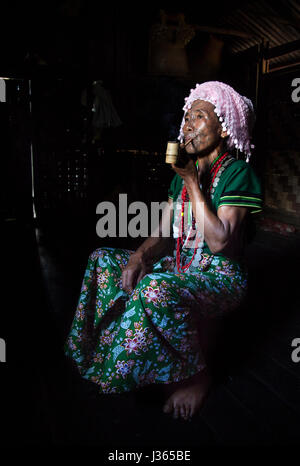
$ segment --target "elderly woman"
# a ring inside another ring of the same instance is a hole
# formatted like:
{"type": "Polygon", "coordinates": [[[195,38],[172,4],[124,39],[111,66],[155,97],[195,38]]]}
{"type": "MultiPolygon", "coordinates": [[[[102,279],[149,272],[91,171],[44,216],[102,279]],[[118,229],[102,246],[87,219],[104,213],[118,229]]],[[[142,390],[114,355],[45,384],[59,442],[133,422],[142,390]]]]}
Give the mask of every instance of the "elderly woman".
{"type": "Polygon", "coordinates": [[[97,249],[90,255],[74,320],[65,347],[66,354],[74,361],[82,377],[96,383],[102,393],[120,393],[137,389],[150,384],[161,384],[168,389],[163,411],[185,419],[190,418],[202,404],[212,382],[201,332],[202,322],[221,316],[237,308],[244,298],[247,288],[247,271],[243,258],[248,216],[262,210],[262,200],[260,184],[248,162],[251,154],[250,138],[254,119],[253,107],[250,100],[240,95],[229,85],[215,81],[197,85],[186,99],[179,139],[186,144],[185,163],[172,165],[175,174],[169,189],[169,201],[159,228],[160,233],[166,225],[171,225],[171,238],[160,234],[149,237],[136,251],[108,248],[97,249]],[[230,151],[235,147],[245,153],[248,160],[237,160],[230,151]],[[173,255],[166,255],[171,243],[175,247],[173,255]]]}

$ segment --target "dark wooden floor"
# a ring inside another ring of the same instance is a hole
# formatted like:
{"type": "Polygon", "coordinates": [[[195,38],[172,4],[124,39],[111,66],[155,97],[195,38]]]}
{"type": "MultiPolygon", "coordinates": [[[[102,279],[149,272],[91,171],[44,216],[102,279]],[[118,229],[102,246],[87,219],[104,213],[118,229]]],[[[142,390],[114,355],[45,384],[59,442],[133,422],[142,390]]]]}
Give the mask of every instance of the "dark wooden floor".
{"type": "MultiPolygon", "coordinates": [[[[285,238],[271,233],[259,231],[254,242],[248,247],[247,257],[250,273],[249,297],[243,308],[226,320],[223,334],[219,341],[216,362],[217,382],[201,411],[191,422],[175,421],[161,412],[162,399],[160,391],[152,390],[122,395],[99,395],[96,386],[82,379],[69,368],[62,349],[75,309],[88,254],[95,248],[108,243],[94,237],[94,224],[71,222],[62,219],[52,224],[34,226],[7,222],[3,224],[4,239],[1,245],[1,251],[5,285],[2,292],[1,337],[7,341],[7,364],[1,364],[2,389],[7,401],[3,412],[5,428],[2,437],[6,443],[17,445],[60,445],[135,446],[177,447],[182,446],[218,446],[295,445],[300,443],[300,365],[291,360],[291,341],[300,336],[299,287],[300,241],[298,237],[285,238]]],[[[133,248],[133,243],[117,240],[109,245],[133,248]]]]}

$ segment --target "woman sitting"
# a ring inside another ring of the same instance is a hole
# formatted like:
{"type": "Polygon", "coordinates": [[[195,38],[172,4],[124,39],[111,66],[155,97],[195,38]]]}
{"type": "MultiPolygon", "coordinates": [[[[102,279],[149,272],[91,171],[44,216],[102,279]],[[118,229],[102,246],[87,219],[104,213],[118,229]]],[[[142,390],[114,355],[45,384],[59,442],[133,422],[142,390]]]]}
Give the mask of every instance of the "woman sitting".
{"type": "Polygon", "coordinates": [[[96,249],[89,257],[77,309],[65,347],[66,354],[74,361],[82,377],[96,383],[102,393],[120,393],[138,389],[150,384],[162,384],[166,389],[167,395],[163,410],[175,417],[190,418],[202,404],[210,388],[212,381],[206,357],[206,344],[201,336],[201,326],[204,320],[217,318],[237,308],[245,297],[247,289],[247,269],[243,260],[247,220],[250,215],[263,209],[260,183],[248,162],[251,154],[250,138],[254,119],[252,102],[224,83],[214,81],[197,85],[186,99],[179,139],[186,144],[185,164],[172,165],[175,175],[170,185],[168,206],[164,211],[158,234],[150,237],[135,251],[105,247],[96,249]],[[235,147],[247,155],[247,161],[236,159],[230,151],[235,147]],[[172,235],[167,237],[161,234],[165,227],[171,225],[172,235]],[[170,244],[174,249],[173,255],[168,255],[170,244]]]}

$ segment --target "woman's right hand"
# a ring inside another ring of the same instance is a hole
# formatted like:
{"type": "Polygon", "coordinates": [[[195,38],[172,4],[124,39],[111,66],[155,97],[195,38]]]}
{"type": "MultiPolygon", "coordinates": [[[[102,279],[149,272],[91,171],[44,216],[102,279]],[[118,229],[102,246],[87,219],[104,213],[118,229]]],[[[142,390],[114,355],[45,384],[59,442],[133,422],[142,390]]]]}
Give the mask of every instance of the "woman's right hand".
{"type": "Polygon", "coordinates": [[[144,276],[152,271],[152,265],[146,262],[141,255],[137,253],[133,253],[130,258],[127,265],[124,269],[122,275],[122,287],[125,292],[131,293],[136,286],[144,276]]]}

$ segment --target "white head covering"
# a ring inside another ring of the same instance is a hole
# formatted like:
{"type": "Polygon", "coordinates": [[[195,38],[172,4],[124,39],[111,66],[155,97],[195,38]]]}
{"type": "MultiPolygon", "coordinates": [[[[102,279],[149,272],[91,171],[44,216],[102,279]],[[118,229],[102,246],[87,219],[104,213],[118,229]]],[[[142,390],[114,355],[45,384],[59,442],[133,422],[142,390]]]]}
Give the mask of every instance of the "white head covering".
{"type": "Polygon", "coordinates": [[[250,143],[251,139],[251,135],[255,120],[253,105],[250,99],[237,93],[232,87],[224,83],[217,81],[210,81],[196,85],[195,89],[191,89],[190,95],[185,100],[185,104],[183,108],[184,112],[184,116],[180,128],[180,132],[178,139],[182,142],[184,138],[183,132],[183,128],[185,121],[185,114],[191,107],[192,103],[196,100],[202,100],[207,101],[216,106],[214,110],[218,117],[224,131],[227,131],[228,136],[227,141],[227,148],[230,149],[234,147],[245,153],[247,156],[246,162],[250,162],[251,150],[255,146],[250,143]]]}

